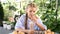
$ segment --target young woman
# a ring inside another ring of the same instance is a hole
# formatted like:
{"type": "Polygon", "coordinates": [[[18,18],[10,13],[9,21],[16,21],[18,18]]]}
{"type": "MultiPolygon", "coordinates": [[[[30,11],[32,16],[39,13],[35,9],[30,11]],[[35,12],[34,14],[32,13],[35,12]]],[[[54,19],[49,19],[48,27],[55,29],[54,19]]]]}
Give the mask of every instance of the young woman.
{"type": "Polygon", "coordinates": [[[31,22],[34,23],[33,28],[35,30],[43,30],[41,31],[47,30],[47,29],[46,25],[43,24],[40,18],[39,18],[34,14],[36,14],[37,6],[33,3],[29,3],[31,4],[28,4],[25,10],[26,14],[23,14],[18,20],[15,26],[15,30],[20,31],[24,30],[28,32],[29,29],[30,31],[31,22]]]}

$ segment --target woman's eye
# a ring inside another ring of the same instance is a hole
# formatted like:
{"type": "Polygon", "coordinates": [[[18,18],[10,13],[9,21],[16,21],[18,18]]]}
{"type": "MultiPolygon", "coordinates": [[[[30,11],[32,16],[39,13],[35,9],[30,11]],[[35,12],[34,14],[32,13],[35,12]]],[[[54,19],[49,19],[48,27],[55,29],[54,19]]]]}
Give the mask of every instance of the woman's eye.
{"type": "Polygon", "coordinates": [[[33,11],[28,11],[31,12],[33,11]]]}
{"type": "Polygon", "coordinates": [[[31,12],[36,12],[34,11],[28,11],[31,12]]]}
{"type": "Polygon", "coordinates": [[[35,12],[34,10],[33,12],[35,12]]]}

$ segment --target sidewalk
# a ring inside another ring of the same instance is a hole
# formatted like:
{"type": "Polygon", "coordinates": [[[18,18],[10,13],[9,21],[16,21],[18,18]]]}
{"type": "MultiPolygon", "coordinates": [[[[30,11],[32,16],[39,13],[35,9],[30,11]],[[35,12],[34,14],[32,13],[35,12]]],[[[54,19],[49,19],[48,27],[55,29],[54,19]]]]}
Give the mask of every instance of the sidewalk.
{"type": "Polygon", "coordinates": [[[8,34],[13,32],[13,30],[9,30],[5,29],[2,27],[0,27],[0,34],[8,34]]]}

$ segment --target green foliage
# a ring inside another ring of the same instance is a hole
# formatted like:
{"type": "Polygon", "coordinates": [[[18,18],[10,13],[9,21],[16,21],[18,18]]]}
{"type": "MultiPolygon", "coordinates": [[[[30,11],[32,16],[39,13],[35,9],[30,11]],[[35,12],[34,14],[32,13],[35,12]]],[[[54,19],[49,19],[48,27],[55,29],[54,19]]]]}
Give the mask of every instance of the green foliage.
{"type": "Polygon", "coordinates": [[[9,10],[13,10],[16,11],[17,9],[13,6],[9,6],[9,10]]]}
{"type": "Polygon", "coordinates": [[[44,24],[47,25],[47,28],[53,30],[51,31],[60,32],[60,17],[59,16],[60,12],[59,11],[60,11],[58,7],[58,11],[56,12],[56,1],[54,0],[48,1],[51,3],[47,3],[43,1],[39,3],[36,2],[40,1],[39,0],[34,2],[38,3],[36,4],[40,4],[38,5],[39,7],[39,9],[37,13],[41,18],[42,19],[44,24]],[[43,2],[45,3],[42,3],[43,2]],[[41,15],[43,16],[40,16],[41,15]],[[57,20],[57,18],[58,18],[58,19],[57,20]]]}
{"type": "Polygon", "coordinates": [[[20,10],[20,15],[24,14],[25,12],[22,10],[20,10]]]}
{"type": "Polygon", "coordinates": [[[1,2],[0,3],[0,20],[3,20],[4,16],[3,8],[1,2]]]}

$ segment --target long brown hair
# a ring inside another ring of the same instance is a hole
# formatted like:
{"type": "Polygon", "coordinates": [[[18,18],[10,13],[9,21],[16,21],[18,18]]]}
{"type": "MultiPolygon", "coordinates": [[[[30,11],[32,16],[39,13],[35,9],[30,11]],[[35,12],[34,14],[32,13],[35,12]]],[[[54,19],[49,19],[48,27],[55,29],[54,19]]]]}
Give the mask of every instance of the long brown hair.
{"type": "Polygon", "coordinates": [[[27,25],[28,15],[26,13],[25,24],[25,29],[27,29],[27,25]]]}

